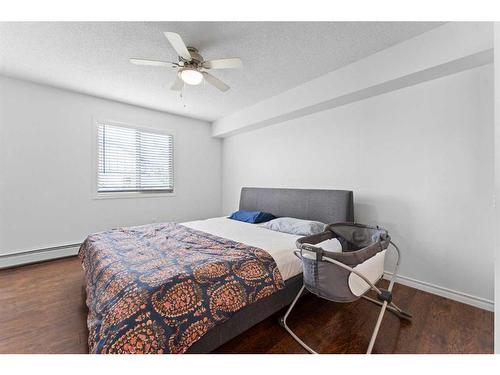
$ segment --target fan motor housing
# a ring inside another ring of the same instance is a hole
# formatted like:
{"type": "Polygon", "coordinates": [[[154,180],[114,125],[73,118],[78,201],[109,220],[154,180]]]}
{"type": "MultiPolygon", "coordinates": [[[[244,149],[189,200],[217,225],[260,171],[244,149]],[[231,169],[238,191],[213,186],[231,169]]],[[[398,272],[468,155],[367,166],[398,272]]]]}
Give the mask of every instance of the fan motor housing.
{"type": "Polygon", "coordinates": [[[192,57],[192,59],[196,61],[198,63],[200,63],[204,61],[203,57],[201,56],[196,48],[187,46],[187,48],[189,52],[192,57]]]}

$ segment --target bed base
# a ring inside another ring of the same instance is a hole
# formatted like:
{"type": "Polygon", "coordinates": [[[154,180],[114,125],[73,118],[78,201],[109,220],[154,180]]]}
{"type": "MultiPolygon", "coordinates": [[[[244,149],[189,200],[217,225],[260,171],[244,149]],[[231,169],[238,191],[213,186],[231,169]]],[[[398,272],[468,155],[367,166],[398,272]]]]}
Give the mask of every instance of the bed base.
{"type": "Polygon", "coordinates": [[[187,352],[193,354],[210,353],[219,347],[247,330],[253,326],[264,320],[292,303],[295,297],[302,286],[302,273],[285,281],[285,288],[284,288],[270,296],[254,303],[242,309],[236,313],[227,321],[211,329],[199,340],[190,347],[187,352]]]}

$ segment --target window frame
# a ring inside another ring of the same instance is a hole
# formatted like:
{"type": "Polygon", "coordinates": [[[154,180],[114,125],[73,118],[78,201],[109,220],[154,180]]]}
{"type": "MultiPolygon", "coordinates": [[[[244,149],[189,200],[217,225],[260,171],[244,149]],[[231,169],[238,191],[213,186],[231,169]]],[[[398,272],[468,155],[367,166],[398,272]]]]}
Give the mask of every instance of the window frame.
{"type": "Polygon", "coordinates": [[[92,176],[92,199],[109,199],[132,198],[144,198],[167,197],[176,197],[176,188],[175,184],[176,178],[176,148],[175,146],[176,136],[174,131],[165,129],[158,129],[158,128],[132,124],[119,121],[101,119],[99,118],[92,118],[92,166],[91,170],[92,176]],[[98,128],[99,124],[103,124],[134,129],[136,130],[164,135],[169,135],[173,137],[172,143],[173,147],[172,153],[173,157],[173,171],[172,171],[174,183],[173,190],[172,192],[160,191],[143,191],[99,192],[98,189],[98,183],[99,161],[98,128]]]}

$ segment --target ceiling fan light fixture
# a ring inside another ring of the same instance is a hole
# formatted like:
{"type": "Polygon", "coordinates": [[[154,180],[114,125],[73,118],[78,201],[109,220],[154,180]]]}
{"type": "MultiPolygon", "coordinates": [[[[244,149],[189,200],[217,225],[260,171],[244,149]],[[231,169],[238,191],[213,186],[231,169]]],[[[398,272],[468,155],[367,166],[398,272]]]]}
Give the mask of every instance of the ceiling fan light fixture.
{"type": "Polygon", "coordinates": [[[195,69],[185,68],[187,69],[184,69],[180,70],[179,74],[181,78],[186,84],[191,85],[196,85],[200,84],[203,80],[203,76],[202,73],[195,69]]]}
{"type": "Polygon", "coordinates": [[[170,89],[174,91],[182,91],[185,84],[192,85],[198,85],[203,82],[206,82],[224,93],[231,88],[222,81],[207,71],[214,69],[228,69],[241,68],[242,64],[241,59],[236,57],[219,59],[205,60],[200,54],[196,48],[186,46],[180,35],[174,32],[165,32],[163,33],[178,56],[178,62],[161,61],[138,58],[131,58],[130,61],[133,64],[154,66],[161,67],[171,67],[177,69],[177,77],[170,89]]]}

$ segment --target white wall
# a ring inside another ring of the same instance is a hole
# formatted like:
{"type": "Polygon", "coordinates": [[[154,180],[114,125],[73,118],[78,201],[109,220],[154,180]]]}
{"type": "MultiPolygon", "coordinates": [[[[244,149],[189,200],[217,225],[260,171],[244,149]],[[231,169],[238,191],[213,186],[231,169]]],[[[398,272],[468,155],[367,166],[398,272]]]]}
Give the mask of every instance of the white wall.
{"type": "Polygon", "coordinates": [[[223,210],[226,214],[237,208],[240,189],[244,186],[347,189],[354,190],[356,221],[377,224],[387,228],[403,251],[401,274],[412,279],[470,296],[486,303],[493,300],[493,244],[494,232],[493,191],[493,70],[490,64],[340,107],[224,139],[223,150],[223,210]]]}
{"type": "Polygon", "coordinates": [[[209,123],[154,111],[0,76],[0,254],[29,250],[80,242],[90,233],[114,227],[165,221],[183,221],[220,215],[221,203],[221,140],[211,138],[209,123]],[[141,125],[147,127],[171,130],[175,131],[175,196],[131,199],[92,199],[92,121],[93,117],[141,125]]]}

